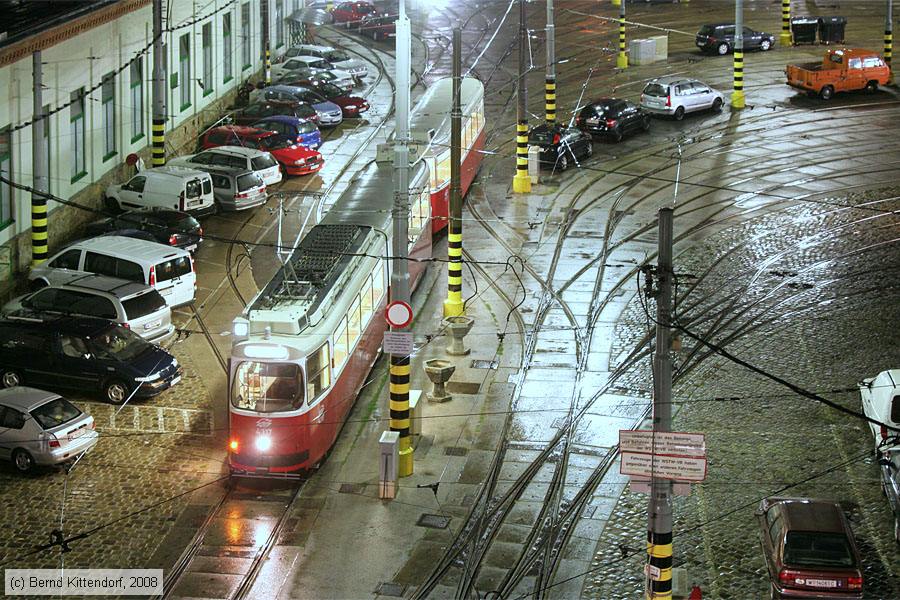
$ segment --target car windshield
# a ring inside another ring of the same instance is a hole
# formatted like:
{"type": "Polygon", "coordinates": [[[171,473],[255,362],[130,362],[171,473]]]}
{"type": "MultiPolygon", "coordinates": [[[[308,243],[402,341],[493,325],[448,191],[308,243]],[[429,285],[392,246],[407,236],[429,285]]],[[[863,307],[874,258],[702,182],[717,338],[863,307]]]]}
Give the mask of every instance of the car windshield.
{"type": "Polygon", "coordinates": [[[335,50],[324,53],[326,59],[332,62],[341,62],[350,60],[350,57],[345,52],[338,50],[335,50]]]}
{"type": "Polygon", "coordinates": [[[657,83],[649,83],[645,88],[643,92],[646,95],[657,97],[664,97],[668,96],[668,87],[657,83]]]}
{"type": "Polygon", "coordinates": [[[272,135],[274,136],[269,136],[260,140],[262,148],[269,150],[276,150],[288,147],[292,145],[291,141],[286,137],[279,135],[272,135]]]}
{"type": "Polygon", "coordinates": [[[64,398],[58,397],[30,411],[31,416],[37,421],[44,430],[48,430],[65,424],[79,417],[82,413],[78,408],[64,398]]]}
{"type": "Polygon", "coordinates": [[[166,305],[165,300],[159,292],[154,289],[152,289],[147,292],[127,299],[122,302],[128,320],[137,319],[153,314],[163,309],[166,305]]]}
{"type": "Polygon", "coordinates": [[[192,272],[192,264],[189,256],[180,256],[162,262],[155,265],[155,272],[158,283],[164,282],[187,274],[192,272]]]}
{"type": "MultiPolygon", "coordinates": [[[[199,222],[193,217],[186,214],[172,213],[162,217],[165,222],[166,226],[172,229],[183,232],[188,231],[194,231],[199,228],[199,222]]],[[[154,229],[152,225],[150,229],[154,229]]]]}
{"type": "Polygon", "coordinates": [[[113,326],[102,333],[87,340],[90,348],[98,357],[123,361],[131,360],[150,348],[150,344],[131,331],[120,326],[113,326]]]}
{"type": "Polygon", "coordinates": [[[342,90],[333,84],[329,83],[323,83],[318,86],[318,91],[322,93],[326,98],[330,99],[338,97],[343,95],[342,90]]]}
{"type": "Polygon", "coordinates": [[[801,567],[853,567],[855,563],[848,540],[844,534],[837,533],[790,531],[787,536],[784,551],[784,561],[786,565],[801,567]]]}
{"type": "Polygon", "coordinates": [[[308,62],[308,66],[315,68],[324,69],[330,69],[331,65],[328,61],[321,59],[319,60],[308,62]]]}
{"type": "Polygon", "coordinates": [[[315,132],[317,128],[315,124],[309,122],[305,122],[298,125],[298,133],[303,134],[307,134],[315,132]]]}
{"type": "Polygon", "coordinates": [[[290,363],[269,363],[249,361],[240,363],[235,371],[231,396],[232,405],[236,408],[265,413],[281,412],[295,409],[302,406],[304,396],[302,372],[299,365],[290,363]]]}
{"type": "Polygon", "coordinates": [[[255,157],[251,159],[251,166],[255,171],[259,171],[271,168],[277,166],[277,162],[270,154],[266,154],[261,156],[255,157]]]}
{"type": "Polygon", "coordinates": [[[552,144],[555,134],[558,134],[558,131],[543,127],[539,127],[531,131],[529,135],[529,143],[539,145],[545,145],[552,144]]]}
{"type": "Polygon", "coordinates": [[[250,189],[261,187],[263,183],[260,177],[256,174],[251,172],[241,175],[237,177],[237,187],[239,192],[244,192],[250,189]]]}
{"type": "Polygon", "coordinates": [[[715,30],[714,26],[709,25],[705,25],[703,26],[702,26],[698,33],[699,36],[708,36],[712,34],[715,30]]]}

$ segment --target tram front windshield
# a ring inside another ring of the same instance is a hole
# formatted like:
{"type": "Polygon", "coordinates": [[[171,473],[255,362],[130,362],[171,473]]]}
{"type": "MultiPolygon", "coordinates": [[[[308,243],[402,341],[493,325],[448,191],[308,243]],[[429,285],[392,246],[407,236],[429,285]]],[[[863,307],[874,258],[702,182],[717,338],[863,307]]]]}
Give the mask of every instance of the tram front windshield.
{"type": "Polygon", "coordinates": [[[288,363],[269,363],[248,361],[240,363],[235,372],[232,388],[231,400],[234,407],[241,409],[265,413],[270,413],[294,410],[303,405],[303,376],[299,365],[288,363]]]}

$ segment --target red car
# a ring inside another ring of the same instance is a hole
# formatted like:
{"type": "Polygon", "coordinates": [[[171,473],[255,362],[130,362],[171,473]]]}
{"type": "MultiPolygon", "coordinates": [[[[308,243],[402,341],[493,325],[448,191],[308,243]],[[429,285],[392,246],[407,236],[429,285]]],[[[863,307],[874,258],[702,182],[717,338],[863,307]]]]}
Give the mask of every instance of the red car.
{"type": "Polygon", "coordinates": [[[358,27],[363,18],[367,15],[376,12],[376,8],[373,3],[362,1],[353,1],[349,2],[343,2],[337,5],[332,12],[334,24],[344,24],[347,28],[358,27]]]}
{"type": "Polygon", "coordinates": [[[259,149],[269,152],[278,162],[283,173],[291,175],[302,175],[311,174],[319,170],[324,163],[321,153],[296,144],[284,136],[272,131],[267,131],[250,127],[229,125],[212,128],[206,131],[200,140],[200,146],[204,150],[220,146],[240,146],[259,149]]]}
{"type": "Polygon", "coordinates": [[[303,87],[310,89],[326,100],[335,104],[341,108],[343,118],[354,118],[358,117],[363,113],[369,110],[369,104],[364,98],[356,96],[349,96],[340,88],[332,83],[322,82],[316,82],[303,87]]]}
{"type": "Polygon", "coordinates": [[[371,14],[363,18],[359,28],[359,33],[369,37],[376,41],[382,41],[390,38],[394,38],[396,34],[396,16],[385,14],[381,15],[371,14]]]}

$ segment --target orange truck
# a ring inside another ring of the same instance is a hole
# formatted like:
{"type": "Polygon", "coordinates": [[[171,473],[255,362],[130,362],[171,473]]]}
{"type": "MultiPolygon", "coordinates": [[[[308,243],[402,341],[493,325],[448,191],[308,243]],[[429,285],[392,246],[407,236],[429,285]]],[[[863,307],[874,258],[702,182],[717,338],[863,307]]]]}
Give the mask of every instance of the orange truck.
{"type": "Polygon", "coordinates": [[[808,63],[786,66],[787,85],[807,92],[811,97],[816,95],[825,100],[830,100],[836,92],[852,91],[865,89],[870,92],[876,91],[879,85],[887,85],[891,75],[890,68],[876,52],[860,49],[843,48],[828,50],[820,63],[808,63]]]}

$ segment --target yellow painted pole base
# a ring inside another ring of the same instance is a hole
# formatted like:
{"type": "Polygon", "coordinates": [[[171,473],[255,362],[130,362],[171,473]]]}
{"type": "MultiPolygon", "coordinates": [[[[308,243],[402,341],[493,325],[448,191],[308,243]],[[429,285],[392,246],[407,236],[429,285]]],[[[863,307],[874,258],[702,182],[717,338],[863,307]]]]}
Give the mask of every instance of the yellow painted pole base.
{"type": "Polygon", "coordinates": [[[745,95],[743,91],[733,91],[731,98],[731,104],[732,108],[737,109],[741,109],[745,108],[745,95]]]}
{"type": "Polygon", "coordinates": [[[787,47],[792,45],[792,37],[790,33],[780,32],[779,43],[782,46],[787,47]]]}
{"type": "Polygon", "coordinates": [[[617,60],[616,64],[618,69],[626,69],[628,66],[628,60],[627,56],[624,52],[620,52],[617,56],[617,60]]]}
{"type": "Polygon", "coordinates": [[[443,304],[443,317],[462,316],[465,314],[464,308],[464,303],[460,300],[452,299],[446,299],[443,304]]]}
{"type": "Polygon", "coordinates": [[[621,6],[621,4],[622,0],[611,0],[612,7],[613,6],[621,6]]]}
{"type": "Polygon", "coordinates": [[[513,193],[531,193],[531,180],[527,173],[519,174],[517,173],[513,179],[513,193]]]}
{"type": "Polygon", "coordinates": [[[413,447],[402,449],[399,450],[398,471],[398,477],[407,477],[413,475],[413,447]]]}

